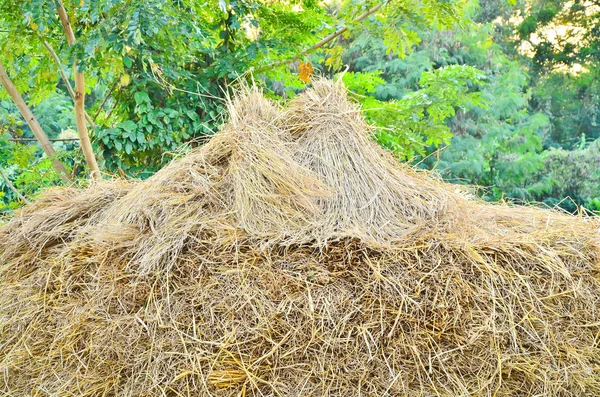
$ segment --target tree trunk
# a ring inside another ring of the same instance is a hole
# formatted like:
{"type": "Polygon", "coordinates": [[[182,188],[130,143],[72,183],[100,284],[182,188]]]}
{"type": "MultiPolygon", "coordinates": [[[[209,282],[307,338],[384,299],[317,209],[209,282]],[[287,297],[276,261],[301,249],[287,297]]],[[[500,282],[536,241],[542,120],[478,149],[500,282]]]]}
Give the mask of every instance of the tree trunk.
{"type": "MultiPolygon", "coordinates": [[[[80,139],[80,144],[91,175],[94,180],[101,180],[101,176],[94,152],[93,152],[87,129],[85,117],[85,108],[84,104],[85,98],[85,83],[84,74],[78,70],[77,60],[74,65],[75,79],[75,119],[80,139]]],[[[57,0],[57,11],[69,45],[75,45],[75,37],[65,9],[61,0],[57,0]]]]}
{"type": "Polygon", "coordinates": [[[55,151],[50,141],[35,117],[10,79],[2,63],[0,61],[0,79],[1,83],[8,93],[39,142],[47,157],[51,159],[54,168],[58,173],[62,180],[68,183],[72,181],[65,167],[59,160],[55,159],[55,151]]]}
{"type": "Polygon", "coordinates": [[[75,79],[75,118],[80,137],[80,142],[86,161],[90,170],[91,175],[94,180],[101,180],[101,175],[99,169],[91,144],[86,126],[84,100],[85,102],[85,82],[83,73],[76,72],[75,79]]]}

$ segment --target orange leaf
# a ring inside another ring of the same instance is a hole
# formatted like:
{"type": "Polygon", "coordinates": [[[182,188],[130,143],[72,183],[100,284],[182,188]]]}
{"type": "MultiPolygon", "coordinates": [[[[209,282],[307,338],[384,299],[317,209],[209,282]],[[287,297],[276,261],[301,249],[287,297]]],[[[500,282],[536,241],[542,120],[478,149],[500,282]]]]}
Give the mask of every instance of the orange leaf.
{"type": "Polygon", "coordinates": [[[311,76],[314,70],[314,69],[311,63],[307,61],[308,62],[301,62],[299,65],[299,77],[303,82],[307,84],[311,82],[311,76]]]}

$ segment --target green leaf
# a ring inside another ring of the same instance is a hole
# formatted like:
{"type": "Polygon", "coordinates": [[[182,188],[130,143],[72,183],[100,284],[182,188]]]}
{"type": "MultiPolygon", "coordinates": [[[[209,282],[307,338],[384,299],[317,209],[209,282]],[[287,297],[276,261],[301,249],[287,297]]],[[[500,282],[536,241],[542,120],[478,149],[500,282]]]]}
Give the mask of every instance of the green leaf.
{"type": "Polygon", "coordinates": [[[117,128],[119,128],[129,133],[130,133],[136,130],[137,126],[136,123],[130,120],[125,120],[127,121],[122,122],[117,125],[117,128]]]}
{"type": "Polygon", "coordinates": [[[131,68],[133,63],[132,59],[127,56],[123,56],[122,61],[125,67],[130,68],[131,68]]]}
{"type": "Polygon", "coordinates": [[[143,91],[139,91],[135,93],[134,96],[135,101],[138,105],[146,103],[151,103],[150,99],[147,93],[143,91]]]}

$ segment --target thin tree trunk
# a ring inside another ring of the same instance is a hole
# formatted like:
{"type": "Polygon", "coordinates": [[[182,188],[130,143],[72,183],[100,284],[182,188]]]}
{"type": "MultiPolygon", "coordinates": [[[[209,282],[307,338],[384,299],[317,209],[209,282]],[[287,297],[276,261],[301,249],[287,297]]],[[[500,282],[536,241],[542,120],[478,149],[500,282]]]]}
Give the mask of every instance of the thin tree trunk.
{"type": "Polygon", "coordinates": [[[75,118],[77,127],[80,132],[80,136],[81,146],[92,177],[95,180],[101,180],[102,178],[92,147],[86,126],[84,100],[85,102],[85,82],[83,73],[77,72],[75,78],[75,90],[76,94],[75,101],[75,118]]]}
{"type": "Polygon", "coordinates": [[[10,79],[2,63],[0,61],[0,79],[1,83],[8,93],[39,142],[47,157],[51,159],[54,168],[58,173],[62,180],[68,183],[72,181],[65,167],[59,160],[55,158],[55,151],[50,141],[35,117],[10,79]]]}
{"type": "Polygon", "coordinates": [[[0,174],[9,188],[15,193],[20,200],[26,204],[30,204],[30,201],[25,198],[16,188],[4,172],[2,168],[0,166],[0,174]]]}
{"type": "MultiPolygon", "coordinates": [[[[92,148],[87,129],[85,117],[85,108],[84,104],[85,98],[85,82],[84,75],[78,68],[76,60],[74,65],[75,79],[75,96],[74,100],[75,104],[75,119],[80,139],[80,144],[93,180],[101,180],[101,176],[95,156],[92,148]]],[[[58,14],[69,45],[75,45],[75,37],[65,9],[61,0],[57,0],[57,8],[58,14]]]]}

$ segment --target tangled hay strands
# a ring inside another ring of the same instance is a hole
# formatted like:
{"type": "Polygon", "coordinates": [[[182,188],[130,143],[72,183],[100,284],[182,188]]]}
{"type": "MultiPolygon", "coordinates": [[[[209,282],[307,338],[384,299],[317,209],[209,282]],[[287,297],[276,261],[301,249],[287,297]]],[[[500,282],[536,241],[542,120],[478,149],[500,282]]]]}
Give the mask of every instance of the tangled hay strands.
{"type": "Polygon", "coordinates": [[[73,190],[55,191],[24,209],[0,229],[0,390],[6,395],[71,396],[600,396],[600,271],[599,224],[594,218],[575,217],[535,208],[489,205],[466,197],[452,187],[396,163],[369,141],[369,132],[341,86],[321,80],[282,111],[252,88],[231,102],[229,123],[206,145],[177,160],[146,181],[131,184],[115,181],[79,192],[73,190]]]}
{"type": "Polygon", "coordinates": [[[56,188],[47,190],[40,199],[22,209],[18,216],[14,217],[9,223],[0,228],[0,241],[2,241],[2,250],[0,250],[0,263],[7,261],[11,258],[17,258],[21,261],[26,261],[27,257],[34,260],[43,250],[73,240],[82,227],[96,223],[106,208],[117,199],[127,194],[132,187],[130,183],[118,180],[96,184],[82,191],[75,188],[56,188]]]}

